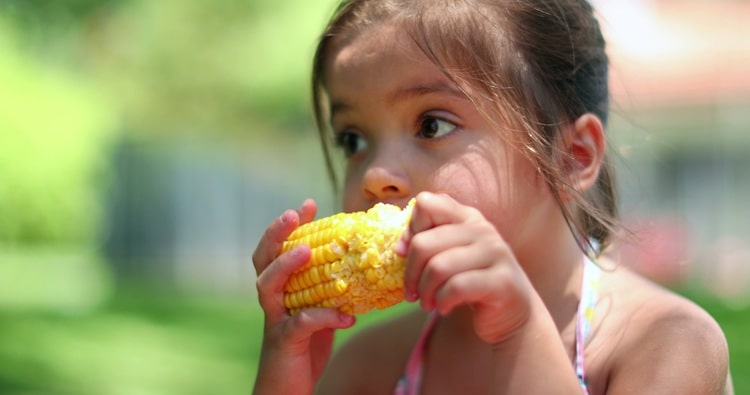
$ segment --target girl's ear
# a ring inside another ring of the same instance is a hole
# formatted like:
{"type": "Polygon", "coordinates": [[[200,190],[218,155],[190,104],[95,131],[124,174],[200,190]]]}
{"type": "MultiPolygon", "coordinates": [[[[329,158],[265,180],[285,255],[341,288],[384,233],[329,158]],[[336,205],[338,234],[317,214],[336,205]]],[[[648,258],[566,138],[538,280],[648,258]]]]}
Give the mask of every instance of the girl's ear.
{"type": "Polygon", "coordinates": [[[599,118],[591,113],[586,113],[577,119],[565,135],[565,143],[570,162],[566,168],[567,174],[572,183],[573,188],[579,193],[583,193],[595,185],[603,162],[606,148],[606,142],[603,125],[599,118]]]}

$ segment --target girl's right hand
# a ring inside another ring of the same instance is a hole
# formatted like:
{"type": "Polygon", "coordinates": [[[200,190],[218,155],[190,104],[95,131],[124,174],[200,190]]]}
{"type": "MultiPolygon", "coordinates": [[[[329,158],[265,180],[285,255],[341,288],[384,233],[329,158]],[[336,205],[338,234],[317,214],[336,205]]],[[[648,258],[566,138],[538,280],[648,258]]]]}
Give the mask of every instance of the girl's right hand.
{"type": "Polygon", "coordinates": [[[284,240],[300,225],[312,221],[316,212],[316,203],[308,198],[298,210],[288,210],[270,224],[262,237],[253,255],[253,261],[257,276],[257,289],[259,302],[265,314],[264,334],[260,362],[253,394],[311,394],[332,352],[334,330],[348,328],[354,324],[354,318],[332,309],[306,309],[294,315],[290,315],[283,303],[283,287],[292,273],[310,259],[310,247],[303,245],[286,253],[280,254],[284,240]]]}

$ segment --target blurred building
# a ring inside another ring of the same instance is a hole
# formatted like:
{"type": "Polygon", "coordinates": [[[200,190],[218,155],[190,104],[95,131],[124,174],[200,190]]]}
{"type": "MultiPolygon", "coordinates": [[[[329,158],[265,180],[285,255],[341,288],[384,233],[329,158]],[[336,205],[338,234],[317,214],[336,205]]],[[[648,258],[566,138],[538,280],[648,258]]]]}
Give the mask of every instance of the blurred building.
{"type": "Polygon", "coordinates": [[[692,276],[701,278],[723,293],[746,293],[750,282],[747,267],[750,255],[750,164],[750,44],[750,3],[743,1],[654,1],[645,0],[611,1],[597,1],[610,47],[614,119],[611,126],[620,163],[621,189],[625,220],[641,233],[641,241],[624,249],[625,259],[634,259],[640,269],[664,281],[680,281],[692,276]]]}
{"type": "MultiPolygon", "coordinates": [[[[109,199],[107,229],[103,249],[119,279],[149,283],[191,291],[226,292],[255,291],[252,254],[266,226],[286,209],[298,207],[305,197],[318,197],[320,212],[330,213],[330,199],[320,198],[328,189],[323,178],[324,168],[306,170],[307,180],[300,169],[300,162],[309,163],[298,151],[304,149],[312,152],[318,148],[317,143],[286,151],[286,155],[277,152],[279,148],[259,143],[246,146],[231,143],[173,137],[166,141],[122,141],[113,156],[114,180],[109,199]]],[[[280,139],[276,144],[284,146],[280,139]]]]}

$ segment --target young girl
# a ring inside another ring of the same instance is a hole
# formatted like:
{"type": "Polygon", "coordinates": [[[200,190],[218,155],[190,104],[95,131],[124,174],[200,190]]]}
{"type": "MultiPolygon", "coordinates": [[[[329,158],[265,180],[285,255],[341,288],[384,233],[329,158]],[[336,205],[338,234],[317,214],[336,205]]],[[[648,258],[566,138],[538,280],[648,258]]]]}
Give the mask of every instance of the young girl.
{"type": "Polygon", "coordinates": [[[259,300],[267,319],[255,394],[374,394],[731,394],[727,345],[721,330],[707,313],[684,299],[637,276],[602,253],[617,223],[611,171],[606,158],[604,126],[608,108],[607,61],[604,42],[591,7],[585,0],[351,0],[342,4],[318,44],[313,73],[315,107],[327,157],[329,140],[333,140],[347,158],[343,192],[344,211],[365,210],[379,201],[403,205],[416,196],[412,219],[396,250],[407,259],[405,298],[421,307],[399,318],[360,331],[331,358],[334,330],[352,327],[354,318],[330,309],[308,309],[291,316],[283,306],[283,283],[311,254],[307,245],[280,255],[281,243],[299,225],[315,218],[316,204],[309,199],[297,210],[288,210],[269,226],[254,254],[259,300]]]}

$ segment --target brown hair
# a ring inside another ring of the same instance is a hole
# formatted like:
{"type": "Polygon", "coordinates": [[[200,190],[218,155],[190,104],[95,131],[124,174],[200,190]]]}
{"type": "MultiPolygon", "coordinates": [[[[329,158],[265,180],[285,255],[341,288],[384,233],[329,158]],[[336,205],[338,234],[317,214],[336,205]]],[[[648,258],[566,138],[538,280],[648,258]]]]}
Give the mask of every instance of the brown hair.
{"type": "Polygon", "coordinates": [[[522,125],[515,133],[521,133],[524,151],[533,161],[551,188],[571,228],[576,234],[583,235],[588,243],[595,242],[604,248],[616,226],[618,214],[612,169],[606,154],[596,185],[584,194],[578,194],[567,180],[563,170],[570,158],[559,149],[561,130],[586,113],[593,113],[606,125],[609,103],[608,80],[608,63],[604,40],[590,4],[584,0],[350,0],[341,3],[320,40],[314,58],[312,79],[314,111],[330,175],[335,187],[337,180],[330,153],[331,137],[326,113],[324,69],[326,58],[334,40],[344,40],[362,32],[368,26],[385,22],[393,24],[407,34],[434,64],[466,94],[472,87],[479,95],[466,95],[481,109],[492,103],[492,114],[485,114],[490,121],[493,116],[510,125],[522,125]],[[575,204],[573,209],[564,204],[563,195],[572,197],[575,204]]]}

